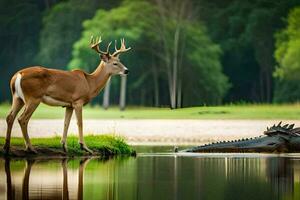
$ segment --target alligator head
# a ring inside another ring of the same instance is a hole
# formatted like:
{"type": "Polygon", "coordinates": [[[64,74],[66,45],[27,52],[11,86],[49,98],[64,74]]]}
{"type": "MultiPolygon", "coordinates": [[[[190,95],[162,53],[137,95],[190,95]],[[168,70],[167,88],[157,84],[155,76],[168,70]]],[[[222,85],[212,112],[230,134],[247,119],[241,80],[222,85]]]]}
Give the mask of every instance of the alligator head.
{"type": "Polygon", "coordinates": [[[282,126],[282,121],[278,125],[274,125],[266,130],[262,136],[257,137],[253,138],[249,138],[232,141],[224,141],[195,147],[188,149],[182,151],[184,152],[300,152],[300,128],[294,128],[294,124],[286,124],[282,126]]]}

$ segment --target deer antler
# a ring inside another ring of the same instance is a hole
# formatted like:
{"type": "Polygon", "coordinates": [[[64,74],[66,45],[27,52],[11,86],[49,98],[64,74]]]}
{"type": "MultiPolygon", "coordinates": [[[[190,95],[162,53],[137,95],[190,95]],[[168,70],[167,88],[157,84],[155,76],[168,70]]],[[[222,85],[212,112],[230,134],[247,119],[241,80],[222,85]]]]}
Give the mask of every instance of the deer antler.
{"type": "Polygon", "coordinates": [[[123,39],[125,38],[121,39],[121,45],[119,49],[118,50],[116,46],[117,42],[115,39],[115,51],[112,55],[112,56],[116,56],[115,57],[119,55],[119,54],[127,51],[131,49],[131,47],[127,48],[126,49],[125,43],[125,39],[123,39]]]}
{"type": "Polygon", "coordinates": [[[101,53],[100,49],[99,48],[99,44],[102,42],[101,37],[101,35],[98,40],[96,36],[95,40],[93,36],[91,36],[90,43],[90,47],[96,51],[97,53],[101,53]]]}
{"type": "Polygon", "coordinates": [[[109,54],[109,48],[111,44],[111,42],[108,44],[106,52],[100,50],[99,45],[102,41],[101,39],[101,35],[98,39],[97,36],[94,40],[93,36],[91,36],[90,45],[91,48],[94,49],[97,53],[102,54],[109,54]]]}

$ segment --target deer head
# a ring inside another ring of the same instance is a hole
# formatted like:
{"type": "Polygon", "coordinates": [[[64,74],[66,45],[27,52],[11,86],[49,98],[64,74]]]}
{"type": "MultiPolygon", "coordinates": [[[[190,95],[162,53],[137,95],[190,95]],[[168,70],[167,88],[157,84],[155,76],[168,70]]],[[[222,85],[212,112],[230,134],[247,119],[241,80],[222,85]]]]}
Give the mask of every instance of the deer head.
{"type": "Polygon", "coordinates": [[[104,63],[104,67],[108,70],[111,75],[117,75],[117,74],[121,75],[125,75],[129,73],[129,70],[120,62],[119,55],[122,53],[127,51],[131,49],[130,47],[128,48],[126,48],[124,39],[121,39],[121,45],[119,49],[116,48],[117,43],[115,40],[115,52],[112,54],[109,53],[109,48],[111,44],[111,42],[109,43],[105,52],[100,50],[99,44],[102,42],[101,37],[97,38],[96,36],[95,40],[92,35],[91,37],[90,45],[93,50],[94,50],[100,55],[101,59],[104,63]]]}

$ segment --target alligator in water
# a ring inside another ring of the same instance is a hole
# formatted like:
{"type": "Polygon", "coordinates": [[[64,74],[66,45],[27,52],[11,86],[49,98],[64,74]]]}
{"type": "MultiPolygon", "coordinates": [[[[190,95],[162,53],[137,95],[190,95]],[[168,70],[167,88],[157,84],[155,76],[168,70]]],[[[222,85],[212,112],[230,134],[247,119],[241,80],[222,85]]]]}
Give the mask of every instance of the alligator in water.
{"type": "Polygon", "coordinates": [[[279,125],[274,125],[266,130],[262,136],[231,141],[225,141],[213,143],[195,147],[181,151],[182,152],[219,152],[223,153],[232,152],[248,152],[252,153],[259,152],[271,152],[275,153],[288,152],[300,152],[300,127],[294,129],[294,124],[287,124],[282,126],[280,121],[279,125]]]}

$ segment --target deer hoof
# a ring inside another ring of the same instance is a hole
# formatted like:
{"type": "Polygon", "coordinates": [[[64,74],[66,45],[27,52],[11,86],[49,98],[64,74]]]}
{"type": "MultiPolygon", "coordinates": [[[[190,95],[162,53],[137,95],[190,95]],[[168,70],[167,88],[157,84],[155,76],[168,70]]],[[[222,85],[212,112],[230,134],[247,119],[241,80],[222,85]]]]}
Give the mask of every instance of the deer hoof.
{"type": "Polygon", "coordinates": [[[62,147],[64,152],[67,153],[67,146],[64,142],[62,145],[62,147]]]}
{"type": "Polygon", "coordinates": [[[91,150],[85,145],[81,143],[80,144],[80,149],[85,151],[91,154],[93,154],[93,151],[91,150]]]}
{"type": "Polygon", "coordinates": [[[37,154],[38,152],[32,147],[27,147],[26,150],[29,154],[30,153],[37,154]]]}
{"type": "Polygon", "coordinates": [[[5,144],[3,147],[4,153],[7,154],[9,153],[10,148],[10,144],[6,143],[5,144]]]}

